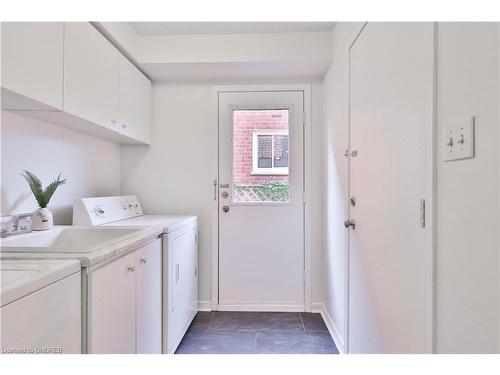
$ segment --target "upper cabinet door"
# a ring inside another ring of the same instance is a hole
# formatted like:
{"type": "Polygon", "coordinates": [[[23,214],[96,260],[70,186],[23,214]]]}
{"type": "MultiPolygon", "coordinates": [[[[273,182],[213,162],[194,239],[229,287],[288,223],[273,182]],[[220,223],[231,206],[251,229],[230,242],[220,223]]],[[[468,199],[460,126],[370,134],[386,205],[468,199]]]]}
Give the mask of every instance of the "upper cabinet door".
{"type": "Polygon", "coordinates": [[[90,23],[76,22],[65,24],[64,57],[64,111],[98,124],[113,129],[117,128],[119,117],[119,53],[90,23]]]}
{"type": "Polygon", "coordinates": [[[146,143],[150,143],[151,113],[151,81],[146,77],[129,61],[122,55],[120,55],[120,122],[119,124],[120,132],[133,138],[146,143]]]}
{"type": "Polygon", "coordinates": [[[2,22],[2,87],[11,91],[21,96],[13,95],[7,95],[2,102],[2,108],[6,109],[19,110],[45,110],[49,109],[62,110],[63,84],[63,46],[64,24],[59,22],[2,22]],[[23,100],[23,96],[35,101],[23,100]]]}

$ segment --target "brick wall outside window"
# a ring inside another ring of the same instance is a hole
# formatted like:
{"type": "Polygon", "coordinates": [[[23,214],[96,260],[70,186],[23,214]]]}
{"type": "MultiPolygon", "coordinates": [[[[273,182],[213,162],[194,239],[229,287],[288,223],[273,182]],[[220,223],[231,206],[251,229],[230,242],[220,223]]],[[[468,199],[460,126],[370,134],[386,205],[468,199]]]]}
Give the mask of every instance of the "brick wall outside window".
{"type": "Polygon", "coordinates": [[[234,183],[237,185],[259,185],[270,182],[281,182],[286,183],[289,177],[285,175],[252,175],[252,159],[253,155],[252,151],[253,135],[253,131],[257,129],[288,129],[288,110],[238,110],[234,112],[234,126],[233,143],[234,147],[233,154],[234,161],[233,170],[234,183]]]}

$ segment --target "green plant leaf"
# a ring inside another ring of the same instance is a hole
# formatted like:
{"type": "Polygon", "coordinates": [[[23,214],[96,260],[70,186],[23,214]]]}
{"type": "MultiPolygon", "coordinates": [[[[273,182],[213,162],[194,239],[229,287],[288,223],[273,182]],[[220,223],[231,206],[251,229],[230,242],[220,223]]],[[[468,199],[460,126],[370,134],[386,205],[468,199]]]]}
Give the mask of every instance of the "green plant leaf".
{"type": "Polygon", "coordinates": [[[48,204],[53,195],[58,187],[66,183],[66,179],[62,180],[60,178],[61,174],[59,174],[58,178],[47,186],[44,191],[44,199],[46,200],[46,204],[48,204]]]}
{"type": "Polygon", "coordinates": [[[37,176],[30,172],[26,170],[24,170],[24,174],[21,175],[24,177],[28,184],[32,192],[40,207],[44,207],[43,204],[44,203],[43,196],[43,191],[42,184],[40,180],[37,176]]]}
{"type": "Polygon", "coordinates": [[[39,178],[31,172],[24,170],[23,176],[27,182],[40,208],[46,208],[51,198],[58,187],[63,184],[66,183],[66,179],[62,180],[60,178],[61,174],[59,174],[58,178],[47,186],[45,191],[39,178]]]}

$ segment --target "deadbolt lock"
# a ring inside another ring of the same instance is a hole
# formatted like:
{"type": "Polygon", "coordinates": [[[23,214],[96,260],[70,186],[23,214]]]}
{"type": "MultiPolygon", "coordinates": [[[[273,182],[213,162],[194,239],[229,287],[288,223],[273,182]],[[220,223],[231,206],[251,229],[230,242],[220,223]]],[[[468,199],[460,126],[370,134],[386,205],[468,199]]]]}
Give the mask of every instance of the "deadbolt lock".
{"type": "Polygon", "coordinates": [[[221,194],[224,199],[227,199],[229,197],[229,193],[227,191],[223,191],[225,192],[221,192],[223,193],[221,194]]]}
{"type": "Polygon", "coordinates": [[[356,200],[355,196],[353,196],[350,198],[350,202],[353,207],[356,205],[356,200]]]}

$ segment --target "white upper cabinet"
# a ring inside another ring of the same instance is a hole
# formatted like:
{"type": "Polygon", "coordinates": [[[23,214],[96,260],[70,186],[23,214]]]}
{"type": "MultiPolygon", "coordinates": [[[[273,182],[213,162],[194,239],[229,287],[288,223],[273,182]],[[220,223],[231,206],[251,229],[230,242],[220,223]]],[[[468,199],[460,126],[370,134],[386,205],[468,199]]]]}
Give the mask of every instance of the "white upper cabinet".
{"type": "Polygon", "coordinates": [[[119,124],[120,132],[131,137],[146,143],[150,143],[151,101],[151,81],[146,77],[128,60],[122,55],[120,55],[120,63],[119,67],[120,77],[120,93],[119,97],[120,103],[120,119],[119,124]]]}
{"type": "Polygon", "coordinates": [[[61,110],[63,101],[63,46],[64,24],[59,22],[2,22],[2,53],[1,57],[3,94],[2,99],[2,108],[10,110],[61,110]]]}
{"type": "Polygon", "coordinates": [[[106,40],[102,34],[89,23],[81,22],[65,23],[64,54],[64,111],[99,125],[112,129],[117,129],[119,117],[119,65],[120,53],[106,40]]]}
{"type": "Polygon", "coordinates": [[[50,23],[46,22],[27,22],[25,23],[2,23],[2,53],[1,57],[2,75],[2,109],[14,111],[100,138],[123,144],[150,144],[151,110],[151,82],[109,41],[92,25],[87,22],[50,23]]]}

